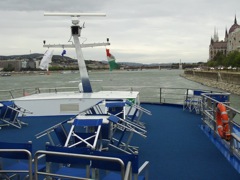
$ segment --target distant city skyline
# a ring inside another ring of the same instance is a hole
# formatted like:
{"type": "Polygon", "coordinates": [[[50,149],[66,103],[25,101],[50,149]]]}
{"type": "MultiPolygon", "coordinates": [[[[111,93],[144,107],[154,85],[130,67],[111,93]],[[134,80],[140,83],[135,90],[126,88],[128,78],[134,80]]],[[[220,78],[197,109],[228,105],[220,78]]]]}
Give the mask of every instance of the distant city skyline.
{"type": "MultiPolygon", "coordinates": [[[[232,25],[234,16],[240,19],[240,12],[237,8],[240,4],[239,0],[234,0],[227,2],[222,0],[216,1],[189,1],[185,0],[181,1],[174,0],[164,1],[151,0],[147,1],[139,0],[106,1],[94,2],[86,0],[52,1],[50,2],[46,0],[38,1],[29,1],[12,0],[10,1],[0,1],[0,8],[1,23],[0,36],[1,40],[0,47],[0,55],[7,55],[35,53],[43,53],[47,50],[42,47],[44,39],[48,43],[54,44],[67,43],[70,37],[70,33],[71,19],[64,17],[43,17],[43,11],[68,12],[102,12],[108,15],[103,18],[85,18],[81,20],[81,24],[85,23],[85,29],[83,29],[81,41],[86,43],[99,42],[104,42],[109,37],[111,45],[108,47],[115,57],[117,62],[156,63],[179,63],[180,58],[183,63],[194,62],[207,62],[209,55],[209,38],[213,33],[214,27],[216,27],[220,39],[223,39],[226,27],[228,28],[232,25]]],[[[83,49],[84,57],[86,59],[106,60],[105,46],[104,47],[94,48],[83,49]]],[[[76,58],[74,49],[67,49],[66,55],[71,57],[76,58]]],[[[63,49],[55,49],[53,54],[60,55],[63,49]]]]}

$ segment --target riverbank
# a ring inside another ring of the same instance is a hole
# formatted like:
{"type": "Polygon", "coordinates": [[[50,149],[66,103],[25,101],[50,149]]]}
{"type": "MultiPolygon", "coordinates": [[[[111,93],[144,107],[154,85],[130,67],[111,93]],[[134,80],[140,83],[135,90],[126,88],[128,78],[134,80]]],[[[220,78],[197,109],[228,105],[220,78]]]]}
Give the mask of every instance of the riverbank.
{"type": "MultiPolygon", "coordinates": [[[[79,71],[77,70],[59,70],[57,71],[48,71],[50,72],[44,71],[27,71],[11,72],[4,72],[0,73],[0,76],[30,76],[43,75],[60,74],[79,74],[79,71]]],[[[108,68],[107,70],[91,70],[87,72],[109,72],[108,68]]],[[[124,71],[129,71],[127,70],[114,70],[115,72],[124,71]]]]}
{"type": "Polygon", "coordinates": [[[185,73],[180,75],[180,76],[192,81],[197,82],[203,85],[215,88],[217,88],[224,91],[238,95],[240,95],[240,85],[235,84],[231,83],[224,82],[220,80],[216,81],[216,80],[201,76],[200,76],[193,74],[188,74],[184,72],[185,73]]]}

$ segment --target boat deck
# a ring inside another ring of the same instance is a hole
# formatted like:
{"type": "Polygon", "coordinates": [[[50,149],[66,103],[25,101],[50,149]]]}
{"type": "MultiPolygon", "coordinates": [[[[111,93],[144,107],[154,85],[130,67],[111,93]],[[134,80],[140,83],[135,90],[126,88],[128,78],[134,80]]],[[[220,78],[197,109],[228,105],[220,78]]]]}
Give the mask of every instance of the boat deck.
{"type": "MultiPolygon", "coordinates": [[[[181,106],[150,104],[145,103],[141,105],[152,112],[152,116],[143,115],[142,119],[146,124],[148,133],[146,139],[141,138],[135,134],[131,144],[140,146],[139,154],[140,158],[140,163],[147,160],[150,161],[149,179],[194,179],[240,179],[240,175],[221,153],[200,128],[201,122],[201,116],[187,111],[183,111],[181,106]]],[[[32,141],[33,143],[34,152],[39,149],[44,149],[45,143],[48,139],[46,136],[39,139],[35,139],[35,135],[51,126],[68,119],[67,115],[66,117],[44,117],[46,118],[33,117],[30,119],[23,120],[29,124],[21,129],[19,129],[12,127],[2,127],[0,135],[1,141],[12,142],[23,142],[32,141]]]]}
{"type": "Polygon", "coordinates": [[[150,179],[228,179],[240,179],[240,175],[221,153],[200,128],[201,123],[201,116],[194,113],[190,113],[189,111],[183,111],[182,106],[161,105],[143,104],[142,106],[152,112],[152,116],[144,116],[143,119],[146,119],[148,134],[147,140],[140,143],[140,154],[144,160],[150,160],[150,179]]]}

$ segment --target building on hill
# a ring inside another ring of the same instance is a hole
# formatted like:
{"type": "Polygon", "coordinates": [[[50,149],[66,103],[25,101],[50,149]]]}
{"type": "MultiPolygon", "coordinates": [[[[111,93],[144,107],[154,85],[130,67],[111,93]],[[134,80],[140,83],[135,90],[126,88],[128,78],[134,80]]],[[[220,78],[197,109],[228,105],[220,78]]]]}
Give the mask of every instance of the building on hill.
{"type": "Polygon", "coordinates": [[[1,60],[0,63],[0,69],[5,69],[9,71],[20,71],[21,69],[22,64],[21,63],[19,60],[1,60]]]}
{"type": "Polygon", "coordinates": [[[226,55],[230,52],[235,51],[239,51],[240,53],[240,25],[237,24],[237,19],[235,15],[234,23],[230,28],[228,32],[226,28],[225,35],[225,36],[224,40],[219,41],[218,33],[215,28],[214,31],[214,35],[215,36],[211,37],[209,48],[209,60],[212,60],[216,55],[219,52],[225,55],[226,55]]]}
{"type": "Polygon", "coordinates": [[[36,67],[37,61],[39,65],[39,62],[37,60],[33,59],[9,59],[11,60],[7,59],[9,60],[0,60],[0,70],[12,71],[16,71],[16,72],[28,69],[32,69],[32,70],[36,69],[36,67]]]}

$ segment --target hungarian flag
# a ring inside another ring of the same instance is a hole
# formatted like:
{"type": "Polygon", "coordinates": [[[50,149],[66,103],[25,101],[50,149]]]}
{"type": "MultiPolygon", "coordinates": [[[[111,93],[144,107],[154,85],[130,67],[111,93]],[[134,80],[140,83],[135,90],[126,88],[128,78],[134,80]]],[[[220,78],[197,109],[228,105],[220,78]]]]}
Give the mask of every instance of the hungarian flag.
{"type": "Polygon", "coordinates": [[[110,71],[113,71],[111,70],[119,68],[119,65],[115,62],[115,58],[111,53],[110,55],[110,50],[108,49],[106,49],[106,51],[109,67],[110,71]]]}

